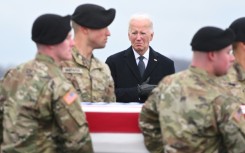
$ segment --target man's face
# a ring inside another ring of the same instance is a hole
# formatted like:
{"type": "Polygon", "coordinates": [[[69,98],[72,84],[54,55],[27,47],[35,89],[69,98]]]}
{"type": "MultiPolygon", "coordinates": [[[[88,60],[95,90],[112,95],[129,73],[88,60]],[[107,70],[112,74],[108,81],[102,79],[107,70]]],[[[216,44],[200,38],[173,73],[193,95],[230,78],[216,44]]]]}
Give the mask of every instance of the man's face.
{"type": "Polygon", "coordinates": [[[74,46],[74,42],[72,38],[71,33],[69,33],[67,37],[62,43],[55,45],[56,49],[55,48],[56,58],[59,61],[67,60],[71,60],[72,59],[72,55],[71,51],[73,46],[74,46]]]}
{"type": "Polygon", "coordinates": [[[233,63],[235,59],[232,53],[232,47],[230,44],[229,46],[217,52],[215,52],[216,56],[214,63],[214,72],[216,76],[221,76],[226,74],[233,63]]]}
{"type": "Polygon", "coordinates": [[[105,47],[107,42],[108,36],[110,36],[110,32],[108,28],[106,26],[105,28],[99,29],[88,29],[88,43],[90,44],[87,44],[93,48],[91,49],[96,49],[103,48],[105,47]]]}
{"type": "Polygon", "coordinates": [[[148,20],[132,20],[130,24],[128,35],[129,39],[131,42],[131,44],[135,51],[141,55],[143,55],[147,50],[149,48],[149,44],[153,37],[153,33],[148,20]]]}

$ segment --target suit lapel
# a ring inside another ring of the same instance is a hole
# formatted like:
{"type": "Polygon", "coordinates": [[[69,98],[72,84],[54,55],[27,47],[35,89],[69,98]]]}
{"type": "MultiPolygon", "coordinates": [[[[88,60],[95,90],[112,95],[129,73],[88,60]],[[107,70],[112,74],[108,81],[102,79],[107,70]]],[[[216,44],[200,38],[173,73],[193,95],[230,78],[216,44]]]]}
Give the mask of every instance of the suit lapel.
{"type": "Polygon", "coordinates": [[[154,70],[158,63],[158,59],[157,55],[152,49],[151,47],[150,49],[149,58],[147,66],[143,77],[143,80],[146,80],[150,75],[153,70],[154,70]]]}
{"type": "Polygon", "coordinates": [[[140,81],[141,81],[141,78],[140,73],[137,66],[134,54],[132,49],[131,47],[127,49],[124,55],[124,56],[126,63],[128,66],[130,70],[136,78],[140,81]]]}

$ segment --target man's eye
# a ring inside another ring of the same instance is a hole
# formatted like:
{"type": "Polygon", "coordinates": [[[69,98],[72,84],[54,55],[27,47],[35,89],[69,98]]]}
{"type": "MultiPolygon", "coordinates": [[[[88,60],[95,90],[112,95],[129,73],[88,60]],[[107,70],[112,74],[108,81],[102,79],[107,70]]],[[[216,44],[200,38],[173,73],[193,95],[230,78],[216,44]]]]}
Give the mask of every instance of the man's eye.
{"type": "Polygon", "coordinates": [[[230,55],[233,55],[233,50],[232,50],[228,52],[230,55]]]}

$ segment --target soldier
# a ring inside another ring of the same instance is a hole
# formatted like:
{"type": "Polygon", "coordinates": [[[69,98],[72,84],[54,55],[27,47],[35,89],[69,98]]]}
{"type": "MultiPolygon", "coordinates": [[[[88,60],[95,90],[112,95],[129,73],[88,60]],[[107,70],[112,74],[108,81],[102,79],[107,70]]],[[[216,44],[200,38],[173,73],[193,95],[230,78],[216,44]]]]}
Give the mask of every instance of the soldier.
{"type": "Polygon", "coordinates": [[[7,72],[0,85],[2,85],[0,99],[2,107],[3,104],[3,130],[3,134],[2,151],[5,153],[21,152],[30,153],[82,153],[93,153],[92,145],[87,122],[83,111],[81,110],[79,97],[72,85],[64,76],[59,67],[60,60],[68,60],[72,58],[71,49],[74,44],[71,34],[70,16],[61,16],[54,14],[45,14],[40,16],[34,21],[32,29],[32,40],[37,44],[37,54],[35,59],[19,66],[7,72]]]}
{"type": "Polygon", "coordinates": [[[107,37],[110,36],[110,32],[107,27],[111,24],[115,17],[115,9],[110,9],[106,10],[102,7],[97,5],[91,4],[84,4],[77,7],[74,12],[72,16],[72,24],[74,31],[74,39],[75,45],[72,52],[73,59],[62,64],[62,69],[67,79],[71,81],[73,85],[81,97],[82,101],[87,102],[115,102],[116,100],[114,90],[114,83],[108,66],[94,57],[93,52],[94,49],[104,48],[107,41],[107,37]]]}
{"type": "Polygon", "coordinates": [[[245,152],[245,120],[241,111],[242,102],[238,98],[230,96],[229,90],[225,90],[223,85],[219,83],[220,76],[225,75],[235,58],[231,53],[231,45],[234,39],[234,35],[231,29],[222,30],[221,28],[207,26],[200,29],[194,36],[191,42],[193,52],[193,56],[191,66],[186,70],[169,76],[163,79],[143,106],[140,116],[139,124],[144,136],[145,144],[148,150],[152,153],[199,153],[203,152],[208,153],[241,152],[245,152]]]}
{"type": "Polygon", "coordinates": [[[235,57],[235,62],[231,68],[228,73],[229,74],[225,76],[226,81],[233,85],[232,89],[230,90],[234,93],[233,94],[242,98],[245,98],[245,93],[244,95],[245,89],[245,45],[245,17],[242,17],[237,19],[231,23],[230,28],[232,29],[236,36],[235,39],[235,41],[232,46],[233,48],[233,53],[235,57]]]}

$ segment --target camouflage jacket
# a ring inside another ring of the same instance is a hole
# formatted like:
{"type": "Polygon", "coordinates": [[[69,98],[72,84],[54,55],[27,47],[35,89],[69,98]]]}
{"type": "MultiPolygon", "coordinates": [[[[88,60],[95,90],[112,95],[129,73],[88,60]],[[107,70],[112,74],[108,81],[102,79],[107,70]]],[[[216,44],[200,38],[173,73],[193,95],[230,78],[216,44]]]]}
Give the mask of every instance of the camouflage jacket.
{"type": "Polygon", "coordinates": [[[144,136],[146,148],[153,153],[224,153],[245,153],[245,121],[240,107],[243,103],[238,98],[230,96],[229,91],[224,88],[218,81],[219,78],[210,76],[204,71],[194,67],[190,67],[189,69],[164,78],[160,83],[157,88],[154,89],[152,94],[148,99],[142,108],[139,124],[144,136]]]}
{"type": "Polygon", "coordinates": [[[73,87],[70,83],[64,76],[59,68],[50,57],[41,54],[37,54],[36,59],[27,63],[21,65],[7,72],[2,82],[0,91],[4,91],[0,97],[4,97],[1,101],[3,104],[3,130],[3,136],[2,151],[5,153],[68,153],[89,153],[93,152],[90,134],[89,133],[88,124],[86,120],[85,115],[80,106],[80,100],[73,87]]]}
{"type": "Polygon", "coordinates": [[[114,84],[109,67],[104,63],[100,62],[98,59],[93,56],[92,55],[91,62],[90,62],[82,56],[81,56],[76,48],[73,48],[72,55],[73,53],[73,60],[69,61],[65,61],[62,65],[62,70],[68,80],[70,80],[75,88],[79,94],[83,102],[115,102],[116,100],[114,90],[114,84]]]}
{"type": "Polygon", "coordinates": [[[230,85],[230,90],[235,96],[239,96],[239,97],[244,99],[245,101],[245,71],[239,63],[235,62],[231,68],[230,69],[227,75],[224,76],[224,80],[222,81],[228,82],[231,86],[230,85]]]}

